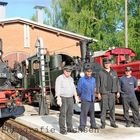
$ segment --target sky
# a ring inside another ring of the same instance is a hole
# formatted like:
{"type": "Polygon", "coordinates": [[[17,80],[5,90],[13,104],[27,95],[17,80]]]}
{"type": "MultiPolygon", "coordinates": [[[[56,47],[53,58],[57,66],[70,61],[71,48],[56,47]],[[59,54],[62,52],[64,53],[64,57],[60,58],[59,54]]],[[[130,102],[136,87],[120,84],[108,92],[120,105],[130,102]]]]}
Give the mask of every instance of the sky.
{"type": "Polygon", "coordinates": [[[6,7],[6,18],[20,17],[24,18],[31,19],[31,18],[35,13],[35,9],[33,8],[37,5],[45,6],[50,5],[50,0],[0,0],[0,1],[4,2],[8,2],[7,6],[6,7]]]}

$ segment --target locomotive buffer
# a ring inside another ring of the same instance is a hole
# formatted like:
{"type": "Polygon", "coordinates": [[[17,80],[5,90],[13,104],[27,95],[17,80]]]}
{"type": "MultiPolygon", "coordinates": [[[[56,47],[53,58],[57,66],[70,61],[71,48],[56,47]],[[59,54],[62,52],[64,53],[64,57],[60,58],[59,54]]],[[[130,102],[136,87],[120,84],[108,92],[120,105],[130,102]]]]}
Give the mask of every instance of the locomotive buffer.
{"type": "Polygon", "coordinates": [[[50,100],[48,99],[49,95],[46,95],[46,87],[49,91],[47,93],[47,94],[51,94],[51,89],[50,78],[49,63],[49,57],[47,60],[46,65],[48,66],[45,66],[45,61],[44,57],[45,53],[44,54],[45,50],[45,49],[43,45],[43,41],[42,38],[38,38],[36,44],[37,51],[37,55],[40,61],[40,80],[41,94],[39,104],[39,114],[42,115],[48,115],[49,113],[49,102],[46,102],[50,100]]]}

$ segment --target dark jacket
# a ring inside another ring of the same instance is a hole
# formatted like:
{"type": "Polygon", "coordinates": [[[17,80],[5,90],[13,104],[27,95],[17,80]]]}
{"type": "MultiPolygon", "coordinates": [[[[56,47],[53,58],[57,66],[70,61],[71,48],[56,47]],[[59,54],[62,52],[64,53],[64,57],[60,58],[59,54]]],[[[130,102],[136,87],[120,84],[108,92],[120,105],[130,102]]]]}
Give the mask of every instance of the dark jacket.
{"type": "MultiPolygon", "coordinates": [[[[96,89],[97,93],[105,94],[109,92],[107,89],[107,78],[108,80],[106,72],[104,69],[100,71],[97,75],[97,81],[96,85],[97,85],[96,89]]],[[[112,81],[112,88],[111,93],[115,93],[120,92],[119,80],[117,75],[116,71],[115,71],[112,69],[111,68],[110,75],[111,75],[113,80],[112,81]]]]}

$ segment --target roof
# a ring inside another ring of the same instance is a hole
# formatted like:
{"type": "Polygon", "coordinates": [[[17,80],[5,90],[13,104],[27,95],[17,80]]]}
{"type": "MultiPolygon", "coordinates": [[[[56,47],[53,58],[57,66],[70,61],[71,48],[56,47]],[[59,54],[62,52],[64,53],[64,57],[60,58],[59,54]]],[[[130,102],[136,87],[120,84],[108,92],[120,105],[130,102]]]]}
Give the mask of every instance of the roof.
{"type": "Polygon", "coordinates": [[[33,26],[47,30],[52,32],[56,32],[58,34],[67,36],[72,37],[79,40],[92,40],[93,42],[97,42],[97,40],[90,37],[88,37],[74,33],[64,30],[50,26],[43,24],[27,19],[19,17],[16,17],[14,18],[0,19],[0,24],[4,25],[5,24],[15,23],[17,22],[25,24],[25,23],[33,26]]]}
{"type": "Polygon", "coordinates": [[[108,51],[106,51],[100,50],[102,51],[98,51],[94,52],[93,57],[97,57],[102,56],[108,51]]]}

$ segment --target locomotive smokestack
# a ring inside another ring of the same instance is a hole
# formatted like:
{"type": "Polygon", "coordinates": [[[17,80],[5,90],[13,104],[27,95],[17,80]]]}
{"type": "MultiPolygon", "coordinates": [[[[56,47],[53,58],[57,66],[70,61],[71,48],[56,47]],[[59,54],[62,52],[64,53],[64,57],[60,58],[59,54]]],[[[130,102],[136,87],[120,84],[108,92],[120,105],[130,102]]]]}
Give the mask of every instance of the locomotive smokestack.
{"type": "Polygon", "coordinates": [[[81,40],[80,42],[81,56],[82,60],[85,61],[86,55],[87,45],[87,41],[85,40],[81,40]]]}
{"type": "Polygon", "coordinates": [[[89,43],[92,43],[94,41],[90,40],[81,40],[80,42],[81,56],[82,59],[85,63],[86,59],[88,48],[89,43]]]}

